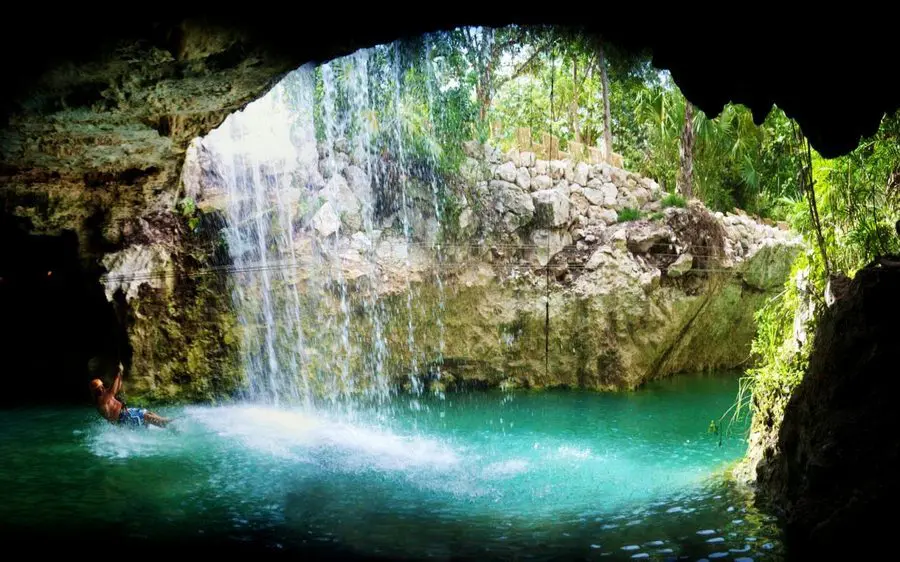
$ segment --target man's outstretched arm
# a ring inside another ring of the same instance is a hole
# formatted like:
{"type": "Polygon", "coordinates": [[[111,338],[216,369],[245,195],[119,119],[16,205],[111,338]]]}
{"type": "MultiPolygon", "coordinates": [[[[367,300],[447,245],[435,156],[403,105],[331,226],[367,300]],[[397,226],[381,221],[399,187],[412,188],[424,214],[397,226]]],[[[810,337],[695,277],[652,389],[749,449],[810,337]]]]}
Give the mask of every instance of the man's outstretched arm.
{"type": "Polygon", "coordinates": [[[120,361],[118,371],[116,376],[110,388],[110,394],[114,397],[120,392],[122,384],[123,366],[120,361]]]}

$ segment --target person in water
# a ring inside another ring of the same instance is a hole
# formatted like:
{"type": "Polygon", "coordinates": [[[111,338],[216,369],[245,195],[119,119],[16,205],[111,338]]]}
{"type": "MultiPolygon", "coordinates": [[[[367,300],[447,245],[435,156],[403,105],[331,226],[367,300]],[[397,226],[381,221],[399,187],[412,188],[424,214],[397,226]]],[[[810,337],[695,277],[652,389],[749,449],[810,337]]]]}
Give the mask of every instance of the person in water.
{"type": "Polygon", "coordinates": [[[135,426],[153,425],[165,428],[170,420],[150,411],[140,408],[129,408],[116,397],[122,386],[123,366],[119,362],[119,370],[110,388],[106,389],[101,379],[93,379],[90,384],[91,389],[94,396],[96,406],[100,414],[110,422],[115,424],[135,426]]]}

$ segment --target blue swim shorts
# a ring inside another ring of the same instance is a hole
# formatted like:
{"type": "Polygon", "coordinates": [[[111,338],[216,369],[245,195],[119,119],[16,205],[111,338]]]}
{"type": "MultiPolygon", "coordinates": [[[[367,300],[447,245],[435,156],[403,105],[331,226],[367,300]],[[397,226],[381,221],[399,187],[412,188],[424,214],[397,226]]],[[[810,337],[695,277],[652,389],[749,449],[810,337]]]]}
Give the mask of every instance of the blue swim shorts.
{"type": "Polygon", "coordinates": [[[118,419],[119,424],[126,424],[134,426],[144,426],[144,416],[147,410],[139,408],[123,408],[118,419]]]}

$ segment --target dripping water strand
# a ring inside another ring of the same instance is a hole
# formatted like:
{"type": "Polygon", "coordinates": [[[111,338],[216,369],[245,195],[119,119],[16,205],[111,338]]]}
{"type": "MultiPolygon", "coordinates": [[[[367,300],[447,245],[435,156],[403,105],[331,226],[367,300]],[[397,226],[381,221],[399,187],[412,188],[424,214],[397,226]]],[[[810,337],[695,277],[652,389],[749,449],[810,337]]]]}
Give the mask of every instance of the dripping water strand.
{"type": "MultiPolygon", "coordinates": [[[[435,377],[441,379],[445,346],[445,328],[444,324],[445,306],[445,291],[442,273],[443,261],[442,241],[438,241],[434,248],[437,265],[435,269],[435,278],[438,290],[438,310],[436,318],[436,322],[438,329],[438,353],[435,377]]],[[[437,178],[437,171],[438,163],[435,150],[433,148],[428,151],[431,163],[430,178],[433,209],[437,223],[437,235],[442,236],[444,232],[443,228],[442,205],[440,199],[437,178]]],[[[436,79],[432,62],[432,46],[430,37],[426,37],[425,57],[426,61],[426,82],[427,104],[429,115],[429,122],[434,124],[434,94],[433,90],[436,79]]]]}
{"type": "Polygon", "coordinates": [[[399,44],[395,42],[393,50],[394,80],[394,118],[399,187],[401,192],[401,214],[403,234],[407,249],[404,257],[406,269],[405,282],[406,286],[407,322],[407,341],[411,364],[409,378],[413,393],[417,395],[421,394],[421,382],[418,375],[418,360],[416,352],[413,316],[413,293],[410,276],[411,265],[409,248],[411,239],[407,195],[407,189],[408,171],[405,167],[402,132],[401,86],[402,80],[402,72],[399,59],[400,55],[399,44]]]}

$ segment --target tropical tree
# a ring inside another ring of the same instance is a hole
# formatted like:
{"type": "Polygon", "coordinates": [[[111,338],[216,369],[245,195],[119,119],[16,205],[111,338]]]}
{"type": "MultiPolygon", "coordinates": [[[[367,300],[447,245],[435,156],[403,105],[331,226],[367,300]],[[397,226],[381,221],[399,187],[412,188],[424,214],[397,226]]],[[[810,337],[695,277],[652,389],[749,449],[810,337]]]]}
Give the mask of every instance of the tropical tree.
{"type": "Polygon", "coordinates": [[[679,147],[680,165],[676,188],[687,199],[693,198],[693,173],[694,151],[694,138],[693,105],[689,102],[685,100],[683,112],[684,115],[679,147]]]}

